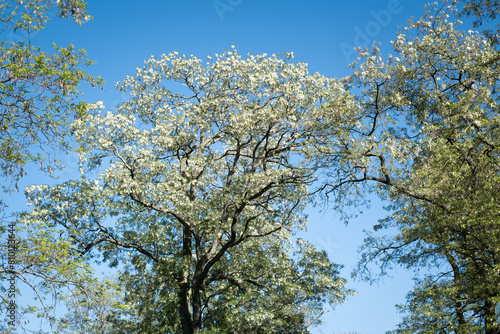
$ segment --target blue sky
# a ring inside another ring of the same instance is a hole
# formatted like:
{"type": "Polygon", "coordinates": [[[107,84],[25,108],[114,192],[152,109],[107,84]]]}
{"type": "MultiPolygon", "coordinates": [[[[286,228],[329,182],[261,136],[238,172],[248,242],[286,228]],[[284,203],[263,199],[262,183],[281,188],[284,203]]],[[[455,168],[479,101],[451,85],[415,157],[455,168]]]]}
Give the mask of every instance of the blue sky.
{"type": "MultiPolygon", "coordinates": [[[[88,0],[88,7],[93,20],[81,26],[69,21],[54,19],[48,23],[46,29],[33,36],[32,42],[46,49],[54,42],[62,47],[72,42],[77,48],[87,49],[88,57],[98,62],[89,69],[90,74],[102,76],[106,82],[102,91],[83,87],[84,99],[89,102],[102,100],[110,109],[127,97],[115,92],[115,84],[127,75],[134,74],[136,67],[142,67],[143,61],[151,57],[174,51],[203,58],[234,46],[242,54],[279,53],[294,51],[295,60],[308,63],[310,71],[339,78],[350,74],[348,66],[355,56],[352,50],[355,46],[369,46],[374,41],[381,41],[384,53],[390,53],[390,41],[411,16],[420,17],[426,0],[355,0],[351,1],[243,0],[201,0],[179,1],[151,0],[138,1],[126,0],[88,0]]],[[[349,279],[349,287],[356,289],[359,294],[324,317],[324,325],[316,329],[315,333],[341,333],[378,334],[394,328],[400,317],[393,305],[405,302],[405,294],[412,288],[411,274],[401,269],[393,273],[393,277],[374,285],[352,281],[350,272],[357,262],[357,248],[363,240],[363,229],[369,229],[385,214],[379,201],[375,200],[370,209],[363,208],[364,214],[346,226],[340,222],[338,216],[332,210],[321,213],[309,209],[310,231],[303,236],[327,251],[334,262],[344,264],[343,276],[349,279]]],[[[65,178],[78,176],[76,160],[73,156],[62,157],[68,167],[64,174],[65,178]]],[[[28,176],[24,184],[39,183],[39,179],[28,176]]]]}

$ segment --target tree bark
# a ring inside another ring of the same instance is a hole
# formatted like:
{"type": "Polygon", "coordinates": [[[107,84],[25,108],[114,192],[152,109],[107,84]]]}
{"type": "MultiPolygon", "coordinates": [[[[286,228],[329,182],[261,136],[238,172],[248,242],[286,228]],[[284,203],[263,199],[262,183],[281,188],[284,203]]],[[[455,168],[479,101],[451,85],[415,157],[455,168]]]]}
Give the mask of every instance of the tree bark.
{"type": "MultiPolygon", "coordinates": [[[[465,317],[463,311],[462,304],[460,301],[461,297],[459,292],[456,292],[455,297],[454,305],[455,309],[455,313],[459,327],[460,329],[464,327],[466,322],[465,321],[465,317]]],[[[461,276],[459,268],[452,254],[448,251],[446,251],[445,254],[450,265],[451,265],[454,275],[454,283],[457,288],[460,287],[461,281],[461,276]]]]}
{"type": "Polygon", "coordinates": [[[190,286],[188,278],[189,272],[189,263],[191,259],[191,236],[189,231],[185,228],[183,230],[183,247],[182,262],[179,274],[179,280],[178,282],[180,291],[179,292],[179,309],[183,334],[193,334],[194,332],[192,319],[190,309],[190,286]]]}
{"type": "Polygon", "coordinates": [[[196,287],[192,290],[193,316],[192,314],[193,322],[193,330],[196,332],[200,330],[201,330],[201,314],[202,316],[201,307],[201,302],[200,289],[196,287]]]}

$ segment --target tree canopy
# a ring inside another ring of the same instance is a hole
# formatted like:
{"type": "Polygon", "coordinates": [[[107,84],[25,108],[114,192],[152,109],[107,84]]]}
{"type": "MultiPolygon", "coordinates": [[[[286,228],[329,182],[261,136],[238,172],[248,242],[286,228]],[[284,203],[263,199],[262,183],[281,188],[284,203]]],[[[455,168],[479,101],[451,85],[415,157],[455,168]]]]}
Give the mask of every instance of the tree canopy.
{"type": "Polygon", "coordinates": [[[315,157],[324,145],[330,150],[352,124],[351,110],[344,108],[348,98],[339,81],[316,74],[308,74],[305,63],[290,63],[291,56],[263,55],[242,57],[233,49],[206,61],[173,53],[146,61],[145,66],[118,85],[133,97],[116,108],[116,112],[109,111],[81,118],[74,123],[73,132],[79,145],[82,178],[53,187],[35,186],[28,189],[27,194],[35,208],[25,219],[28,225],[44,222],[56,226],[77,254],[100,256],[111,264],[123,266],[119,279],[125,291],[124,301],[135,311],[114,315],[115,331],[126,333],[172,333],[266,332],[301,333],[318,323],[324,305],[341,303],[350,292],[344,286],[345,280],[339,277],[339,266],[331,263],[325,253],[302,240],[294,240],[293,234],[305,226],[306,217],[301,213],[314,194],[308,188],[316,179],[315,172],[319,167],[315,157]],[[333,139],[326,142],[325,133],[330,133],[333,139]]]}

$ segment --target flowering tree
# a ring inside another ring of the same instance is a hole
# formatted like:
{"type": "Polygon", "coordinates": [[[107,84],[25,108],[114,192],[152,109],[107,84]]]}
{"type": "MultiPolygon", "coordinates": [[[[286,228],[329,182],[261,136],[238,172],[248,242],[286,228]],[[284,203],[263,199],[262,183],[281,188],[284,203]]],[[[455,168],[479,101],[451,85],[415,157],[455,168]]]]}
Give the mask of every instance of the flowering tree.
{"type": "Polygon", "coordinates": [[[474,31],[459,31],[460,21],[456,19],[458,7],[437,4],[428,8],[425,17],[409,24],[393,43],[396,54],[384,61],[376,47],[373,52],[361,51],[360,64],[355,64],[355,73],[348,79],[352,87],[365,89],[358,100],[366,120],[358,133],[354,134],[346,150],[351,152],[342,169],[343,184],[358,185],[365,181],[374,181],[378,192],[391,201],[392,215],[375,226],[376,230],[396,226],[400,231],[393,237],[377,237],[371,234],[365,241],[363,257],[357,274],[369,279],[374,278],[369,263],[379,263],[382,275],[396,263],[410,268],[433,267],[417,284],[415,290],[408,295],[408,303],[400,308],[408,313],[396,333],[468,333],[473,332],[496,333],[500,330],[498,320],[500,239],[499,202],[500,182],[498,92],[499,64],[500,57],[495,39],[474,31]]]}
{"type": "Polygon", "coordinates": [[[338,82],[317,74],[309,75],[304,63],[290,64],[291,53],[284,57],[260,55],[243,58],[233,49],[206,61],[173,53],[146,61],[145,66],[119,84],[119,89],[132,95],[131,99],[119,106],[117,110],[83,118],[75,123],[73,131],[80,146],[81,179],[53,187],[33,186],[26,192],[35,208],[25,219],[30,224],[43,221],[56,225],[71,242],[73,250],[82,256],[99,254],[112,265],[120,265],[126,301],[132,310],[125,315],[115,314],[116,332],[139,333],[304,332],[317,323],[324,304],[335,304],[344,300],[349,291],[344,288],[344,280],[338,277],[338,266],[329,262],[327,256],[302,240],[292,242],[293,233],[306,225],[302,210],[313,197],[309,188],[315,180],[315,171],[320,167],[314,157],[324,149],[333,150],[353,123],[348,97],[338,82]]]}

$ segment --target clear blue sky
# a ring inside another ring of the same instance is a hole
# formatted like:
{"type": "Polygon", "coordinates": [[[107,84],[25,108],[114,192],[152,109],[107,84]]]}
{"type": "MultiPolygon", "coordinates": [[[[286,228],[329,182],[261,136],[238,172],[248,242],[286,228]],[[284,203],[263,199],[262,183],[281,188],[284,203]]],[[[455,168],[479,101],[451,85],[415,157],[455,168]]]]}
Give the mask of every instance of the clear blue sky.
{"type": "MultiPolygon", "coordinates": [[[[181,1],[147,0],[140,1],[124,0],[88,0],[88,7],[93,20],[81,26],[69,21],[54,19],[48,23],[46,28],[31,39],[34,44],[47,48],[53,41],[62,47],[72,42],[76,47],[86,49],[90,58],[97,62],[88,72],[102,76],[106,82],[102,91],[84,88],[84,99],[90,103],[101,99],[109,109],[123,101],[124,97],[115,91],[115,84],[127,75],[134,74],[136,67],[141,67],[145,59],[173,51],[203,57],[221,52],[234,44],[241,54],[279,53],[294,51],[296,61],[308,62],[310,72],[319,72],[330,77],[343,77],[350,73],[348,66],[355,56],[352,51],[355,46],[367,46],[376,40],[382,42],[382,51],[390,53],[390,40],[394,38],[399,26],[404,25],[411,16],[420,17],[426,0],[355,0],[351,1],[245,0],[191,0],[181,1]]],[[[356,289],[359,294],[324,317],[324,325],[316,329],[315,333],[340,333],[379,334],[394,328],[400,317],[393,305],[405,302],[405,294],[412,288],[411,274],[401,269],[393,273],[393,278],[375,285],[353,281],[350,277],[350,272],[357,260],[357,248],[363,240],[363,229],[368,229],[385,214],[379,202],[375,201],[370,209],[363,208],[364,214],[347,226],[343,225],[333,211],[319,213],[309,210],[310,229],[305,237],[327,251],[334,262],[344,264],[343,276],[349,279],[349,287],[356,289]]],[[[76,160],[72,157],[62,159],[69,165],[64,177],[77,177],[76,160]]],[[[27,177],[26,184],[41,182],[27,177]]]]}

